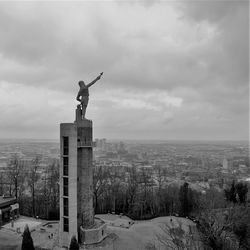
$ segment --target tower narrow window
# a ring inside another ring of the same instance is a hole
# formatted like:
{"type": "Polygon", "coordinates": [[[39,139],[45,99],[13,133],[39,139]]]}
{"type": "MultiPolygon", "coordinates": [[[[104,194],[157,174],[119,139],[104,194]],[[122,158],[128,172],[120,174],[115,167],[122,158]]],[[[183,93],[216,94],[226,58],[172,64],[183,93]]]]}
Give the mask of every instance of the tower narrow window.
{"type": "Polygon", "coordinates": [[[68,204],[69,206],[68,202],[68,198],[63,198],[63,214],[64,216],[68,216],[69,214],[69,209],[68,204]]]}
{"type": "Polygon", "coordinates": [[[63,174],[64,176],[68,176],[68,167],[69,161],[68,157],[63,157],[63,174]]]}
{"type": "Polygon", "coordinates": [[[69,219],[67,218],[63,218],[63,228],[64,232],[69,232],[69,219]]]}
{"type": "Polygon", "coordinates": [[[63,155],[66,156],[68,155],[69,151],[69,137],[63,137],[63,155]]]}
{"type": "Polygon", "coordinates": [[[68,178],[64,177],[63,178],[63,196],[68,196],[68,178]]]}

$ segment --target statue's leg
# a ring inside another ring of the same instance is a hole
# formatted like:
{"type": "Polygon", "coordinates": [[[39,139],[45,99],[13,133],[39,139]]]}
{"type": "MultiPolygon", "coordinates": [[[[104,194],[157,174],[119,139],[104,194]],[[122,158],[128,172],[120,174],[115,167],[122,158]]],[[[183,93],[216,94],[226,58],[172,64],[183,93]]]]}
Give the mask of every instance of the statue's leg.
{"type": "Polygon", "coordinates": [[[85,117],[85,115],[87,106],[83,104],[82,105],[82,115],[84,119],[85,117]]]}
{"type": "Polygon", "coordinates": [[[82,99],[82,104],[81,102],[82,106],[82,113],[84,119],[85,117],[85,115],[88,103],[89,98],[87,96],[83,98],[82,99]]]}
{"type": "Polygon", "coordinates": [[[77,109],[78,109],[81,115],[82,115],[82,105],[80,103],[78,106],[77,104],[77,109]]]}

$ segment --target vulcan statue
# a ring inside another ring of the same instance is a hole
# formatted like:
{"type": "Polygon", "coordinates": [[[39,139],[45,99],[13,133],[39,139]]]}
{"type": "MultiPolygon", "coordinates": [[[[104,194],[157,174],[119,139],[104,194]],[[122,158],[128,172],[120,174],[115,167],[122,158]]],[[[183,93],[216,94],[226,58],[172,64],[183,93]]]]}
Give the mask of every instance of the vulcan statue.
{"type": "Polygon", "coordinates": [[[88,104],[89,98],[89,87],[93,85],[96,81],[100,80],[100,79],[103,74],[103,71],[98,77],[91,82],[89,84],[85,85],[84,81],[79,81],[80,90],[79,91],[77,95],[76,100],[80,102],[81,103],[80,105],[82,109],[82,116],[85,117],[86,109],[88,104]]]}

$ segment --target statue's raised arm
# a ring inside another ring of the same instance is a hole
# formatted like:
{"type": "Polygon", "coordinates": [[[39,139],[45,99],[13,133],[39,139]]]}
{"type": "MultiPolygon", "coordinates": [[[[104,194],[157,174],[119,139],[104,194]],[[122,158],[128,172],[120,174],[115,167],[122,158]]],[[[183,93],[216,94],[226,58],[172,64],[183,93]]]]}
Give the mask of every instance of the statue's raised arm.
{"type": "Polygon", "coordinates": [[[83,117],[85,117],[86,109],[88,104],[89,98],[89,87],[93,85],[94,83],[100,79],[103,74],[103,71],[96,79],[89,83],[90,84],[85,85],[84,81],[79,81],[79,83],[78,83],[80,88],[77,95],[76,100],[80,102],[82,104],[78,106],[81,106],[82,114],[83,117]]]}
{"type": "Polygon", "coordinates": [[[87,85],[88,88],[93,85],[96,81],[100,80],[100,79],[103,74],[103,73],[104,72],[100,73],[100,75],[95,79],[87,85]]]}

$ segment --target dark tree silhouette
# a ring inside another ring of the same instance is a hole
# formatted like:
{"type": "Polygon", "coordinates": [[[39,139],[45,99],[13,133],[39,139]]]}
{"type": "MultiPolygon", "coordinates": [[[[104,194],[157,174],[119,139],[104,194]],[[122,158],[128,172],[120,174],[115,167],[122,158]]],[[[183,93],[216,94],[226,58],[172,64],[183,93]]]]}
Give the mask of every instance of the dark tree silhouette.
{"type": "Polygon", "coordinates": [[[236,191],[235,182],[233,181],[231,185],[230,194],[230,200],[231,202],[236,203],[237,201],[236,195],[236,191]]]}
{"type": "Polygon", "coordinates": [[[33,243],[33,240],[30,233],[28,225],[26,224],[23,234],[23,237],[21,250],[35,250],[33,243]]]}
{"type": "Polygon", "coordinates": [[[75,236],[72,236],[69,248],[69,250],[79,250],[79,245],[75,236]]]}
{"type": "Polygon", "coordinates": [[[236,185],[236,191],[238,195],[239,199],[240,204],[241,203],[245,203],[246,201],[248,189],[247,184],[243,184],[242,182],[238,183],[236,185]]]}
{"type": "Polygon", "coordinates": [[[225,189],[224,191],[227,202],[228,201],[235,203],[237,203],[237,194],[238,196],[238,201],[241,203],[245,203],[246,201],[248,189],[247,184],[242,183],[242,182],[235,184],[235,182],[233,181],[230,189],[225,189]]]}
{"type": "Polygon", "coordinates": [[[237,194],[235,185],[235,181],[233,181],[231,185],[231,188],[229,189],[225,189],[224,191],[226,199],[231,202],[236,203],[237,203],[237,196],[236,198],[237,194]]]}
{"type": "Polygon", "coordinates": [[[188,186],[190,185],[186,182],[180,187],[179,195],[180,205],[180,214],[185,217],[186,216],[190,215],[189,214],[192,210],[192,195],[191,191],[188,186]]]}
{"type": "Polygon", "coordinates": [[[225,189],[224,191],[225,197],[227,201],[230,201],[230,189],[225,189]]]}

